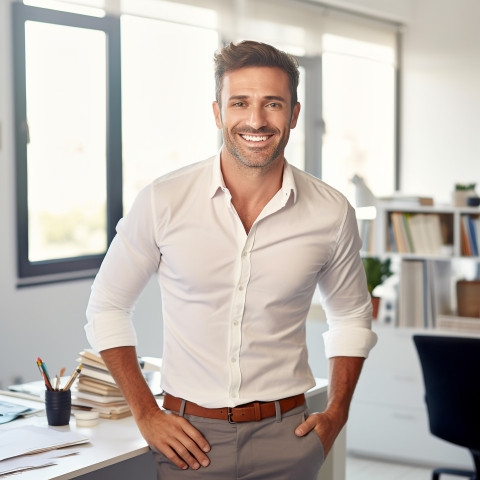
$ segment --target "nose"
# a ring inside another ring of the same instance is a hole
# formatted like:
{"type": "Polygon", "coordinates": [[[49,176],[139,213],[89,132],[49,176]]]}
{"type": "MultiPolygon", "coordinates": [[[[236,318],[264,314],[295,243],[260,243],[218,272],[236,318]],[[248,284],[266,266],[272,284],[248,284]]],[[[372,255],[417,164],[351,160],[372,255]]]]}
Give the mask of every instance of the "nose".
{"type": "Polygon", "coordinates": [[[261,106],[252,105],[249,112],[248,125],[255,129],[259,129],[266,126],[267,122],[266,117],[266,113],[261,106]]]}

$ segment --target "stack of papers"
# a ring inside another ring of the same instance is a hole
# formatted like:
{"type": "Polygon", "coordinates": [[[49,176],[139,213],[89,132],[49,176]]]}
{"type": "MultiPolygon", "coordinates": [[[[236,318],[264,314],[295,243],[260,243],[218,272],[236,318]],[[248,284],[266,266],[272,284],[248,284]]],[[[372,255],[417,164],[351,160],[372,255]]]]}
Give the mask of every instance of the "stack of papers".
{"type": "MultiPolygon", "coordinates": [[[[80,358],[76,359],[82,364],[82,372],[78,380],[76,389],[73,393],[72,406],[78,409],[86,409],[98,412],[101,418],[112,419],[117,419],[131,415],[130,409],[125,399],[106,366],[100,354],[90,349],[86,349],[80,352],[80,358]]],[[[153,394],[157,396],[162,393],[160,385],[160,377],[161,359],[154,357],[143,357],[138,360],[144,376],[153,394]]]]}
{"type": "Polygon", "coordinates": [[[77,385],[78,392],[74,392],[74,397],[71,405],[75,408],[87,409],[98,412],[101,418],[116,419],[131,415],[130,409],[126,401],[107,368],[100,355],[91,350],[85,350],[80,353],[79,361],[82,365],[82,373],[79,378],[77,385]]]}
{"type": "Polygon", "coordinates": [[[0,475],[28,469],[41,467],[57,463],[53,459],[60,457],[74,454],[79,452],[71,451],[57,451],[55,450],[69,446],[82,444],[88,442],[88,438],[76,432],[55,430],[47,427],[31,426],[31,425],[12,429],[0,430],[0,475]],[[46,454],[43,452],[50,452],[46,454]]]}

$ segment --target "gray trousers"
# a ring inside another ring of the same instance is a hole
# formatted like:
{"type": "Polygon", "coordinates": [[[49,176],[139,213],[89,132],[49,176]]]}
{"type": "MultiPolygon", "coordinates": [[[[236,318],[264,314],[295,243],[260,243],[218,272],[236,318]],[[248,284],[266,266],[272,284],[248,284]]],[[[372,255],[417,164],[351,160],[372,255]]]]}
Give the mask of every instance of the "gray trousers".
{"type": "Polygon", "coordinates": [[[231,424],[224,420],[209,419],[190,415],[183,416],[204,435],[212,448],[208,454],[210,465],[196,470],[191,469],[181,470],[168,460],[163,454],[152,448],[153,455],[156,462],[159,480],[178,480],[183,479],[198,480],[315,480],[324,460],[324,451],[321,441],[316,432],[312,431],[304,437],[297,437],[293,432],[309,415],[305,404],[282,414],[256,422],[248,422],[231,424]]]}

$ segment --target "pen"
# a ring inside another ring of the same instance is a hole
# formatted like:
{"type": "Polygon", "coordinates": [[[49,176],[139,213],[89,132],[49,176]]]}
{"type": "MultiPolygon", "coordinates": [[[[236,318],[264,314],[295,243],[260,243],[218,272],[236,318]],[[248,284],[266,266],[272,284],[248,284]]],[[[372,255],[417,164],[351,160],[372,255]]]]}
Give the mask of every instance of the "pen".
{"type": "Polygon", "coordinates": [[[47,371],[45,366],[41,359],[38,356],[37,361],[37,365],[39,369],[40,372],[44,378],[45,385],[48,390],[53,390],[47,371]]]}
{"type": "Polygon", "coordinates": [[[82,364],[79,364],[77,368],[73,373],[65,386],[62,390],[63,391],[68,390],[71,386],[77,377],[80,373],[82,368],[82,364]]]}

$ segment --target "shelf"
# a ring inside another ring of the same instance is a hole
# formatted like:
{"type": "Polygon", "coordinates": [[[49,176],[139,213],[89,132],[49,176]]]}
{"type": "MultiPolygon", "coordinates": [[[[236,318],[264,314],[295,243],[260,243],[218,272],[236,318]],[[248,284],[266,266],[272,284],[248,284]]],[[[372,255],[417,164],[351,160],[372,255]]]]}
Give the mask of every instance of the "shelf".
{"type": "Polygon", "coordinates": [[[390,203],[382,203],[377,206],[377,215],[375,220],[359,220],[359,227],[363,243],[363,254],[368,255],[386,256],[399,255],[403,258],[423,258],[431,260],[438,260],[458,258],[473,258],[480,261],[480,209],[476,207],[431,206],[409,205],[390,203]]]}
{"type": "Polygon", "coordinates": [[[398,294],[395,313],[395,326],[405,328],[436,328],[438,315],[449,315],[456,310],[455,282],[463,277],[471,279],[475,276],[476,263],[480,263],[480,209],[476,207],[456,207],[448,205],[432,206],[410,205],[398,203],[382,203],[377,206],[377,214],[375,220],[358,220],[364,246],[362,255],[393,259],[398,276],[398,294]],[[468,265],[466,261],[476,262],[468,265]]]}

